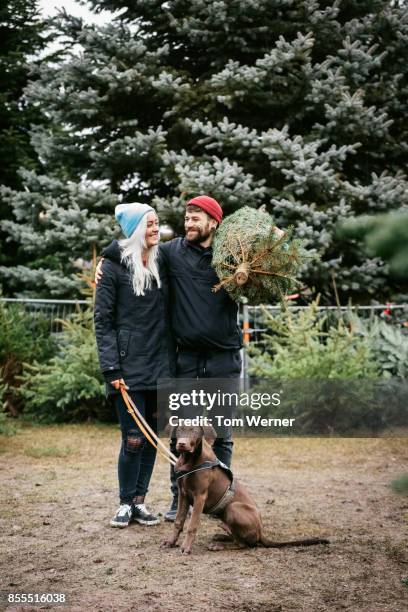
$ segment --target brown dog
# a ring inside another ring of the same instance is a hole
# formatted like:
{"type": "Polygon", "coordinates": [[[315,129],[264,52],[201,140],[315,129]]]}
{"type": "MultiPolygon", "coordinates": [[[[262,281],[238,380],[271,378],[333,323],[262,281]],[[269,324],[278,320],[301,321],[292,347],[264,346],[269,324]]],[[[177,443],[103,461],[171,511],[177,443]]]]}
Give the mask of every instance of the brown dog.
{"type": "MultiPolygon", "coordinates": [[[[177,443],[176,449],[181,454],[175,467],[179,489],[178,508],[172,536],[165,541],[163,545],[169,547],[175,546],[184,525],[190,505],[193,507],[185,538],[181,547],[181,553],[191,553],[191,549],[199,524],[201,512],[210,514],[222,520],[222,526],[227,533],[214,536],[218,542],[233,542],[235,548],[262,546],[269,547],[300,546],[329,543],[327,539],[314,538],[284,542],[271,541],[263,535],[262,525],[260,512],[244,486],[232,477],[231,471],[218,461],[209,443],[215,439],[216,435],[213,427],[195,427],[179,426],[176,431],[177,443]]],[[[208,548],[212,550],[226,549],[225,545],[214,545],[208,548]]]]}

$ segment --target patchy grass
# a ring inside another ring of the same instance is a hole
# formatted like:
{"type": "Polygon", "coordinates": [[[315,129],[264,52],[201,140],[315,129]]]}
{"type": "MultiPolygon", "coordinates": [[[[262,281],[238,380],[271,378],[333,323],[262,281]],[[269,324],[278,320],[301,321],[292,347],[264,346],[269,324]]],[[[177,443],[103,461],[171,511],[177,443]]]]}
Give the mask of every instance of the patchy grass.
{"type": "Polygon", "coordinates": [[[392,485],[393,490],[403,495],[404,495],[408,496],[408,473],[406,473],[399,476],[391,482],[391,487],[392,485]]]}
{"type": "Polygon", "coordinates": [[[24,454],[28,456],[36,458],[49,457],[67,457],[72,452],[71,448],[67,447],[63,448],[59,448],[52,446],[31,446],[24,449],[24,454]]]}
{"type": "MultiPolygon", "coordinates": [[[[167,523],[148,528],[135,524],[122,531],[109,528],[109,521],[117,506],[117,486],[116,465],[120,436],[118,427],[85,424],[41,427],[24,427],[12,438],[2,438],[0,532],[6,552],[2,572],[2,589],[18,592],[65,592],[69,599],[69,610],[130,611],[136,607],[143,612],[176,612],[187,607],[198,611],[308,611],[357,610],[361,612],[395,612],[406,608],[408,550],[405,535],[408,500],[390,487],[391,482],[406,471],[408,448],[407,439],[287,439],[239,439],[235,441],[233,471],[247,486],[261,509],[266,532],[272,537],[284,539],[318,535],[330,538],[331,544],[303,549],[252,549],[240,551],[208,552],[207,546],[212,536],[220,530],[218,522],[203,516],[192,555],[186,559],[176,550],[164,550],[159,547],[171,528],[167,523]]],[[[147,501],[151,510],[165,512],[170,501],[168,466],[159,458],[156,464],[147,501]]]]}

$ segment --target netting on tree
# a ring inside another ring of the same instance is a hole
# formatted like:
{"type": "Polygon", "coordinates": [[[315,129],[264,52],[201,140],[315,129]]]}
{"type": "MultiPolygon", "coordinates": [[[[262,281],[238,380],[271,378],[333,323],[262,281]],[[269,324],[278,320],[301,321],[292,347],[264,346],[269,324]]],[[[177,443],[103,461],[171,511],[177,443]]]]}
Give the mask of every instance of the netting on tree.
{"type": "Polygon", "coordinates": [[[293,238],[291,228],[279,237],[272,216],[263,209],[255,209],[246,206],[226,218],[221,224],[216,233],[213,246],[213,256],[212,263],[220,281],[212,290],[217,291],[223,287],[236,302],[245,297],[251,305],[283,301],[285,294],[289,293],[298,283],[295,278],[305,254],[300,241],[293,238]]]}

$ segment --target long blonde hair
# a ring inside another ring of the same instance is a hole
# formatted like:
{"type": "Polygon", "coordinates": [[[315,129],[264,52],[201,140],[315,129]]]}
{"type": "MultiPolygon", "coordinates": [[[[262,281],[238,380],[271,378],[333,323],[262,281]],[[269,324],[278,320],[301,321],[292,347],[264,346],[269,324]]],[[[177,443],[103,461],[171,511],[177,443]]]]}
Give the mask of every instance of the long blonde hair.
{"type": "Polygon", "coordinates": [[[159,288],[161,285],[157,260],[158,258],[158,246],[152,246],[147,251],[147,259],[146,266],[143,265],[143,251],[147,249],[145,238],[148,214],[145,214],[131,236],[119,241],[119,246],[121,250],[121,261],[129,270],[132,280],[133,290],[136,296],[144,296],[146,290],[151,289],[153,279],[157,280],[156,281],[159,288]]]}

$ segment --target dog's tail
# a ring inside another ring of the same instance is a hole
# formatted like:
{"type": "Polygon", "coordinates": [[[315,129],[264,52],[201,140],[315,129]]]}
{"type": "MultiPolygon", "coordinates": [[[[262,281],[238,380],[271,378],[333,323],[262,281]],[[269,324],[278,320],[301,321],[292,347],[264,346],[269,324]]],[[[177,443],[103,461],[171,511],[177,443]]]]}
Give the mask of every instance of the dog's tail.
{"type": "Polygon", "coordinates": [[[259,544],[265,547],[270,548],[276,548],[304,546],[308,546],[322,544],[328,544],[331,542],[327,539],[323,538],[308,538],[299,540],[295,540],[279,542],[273,541],[262,535],[259,541],[259,544]]]}

